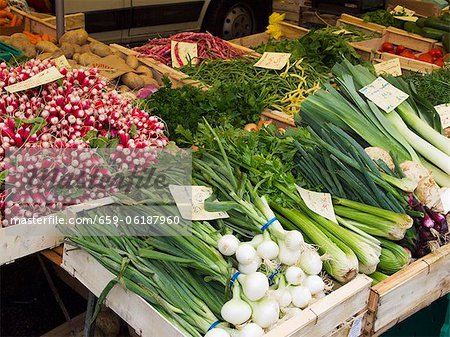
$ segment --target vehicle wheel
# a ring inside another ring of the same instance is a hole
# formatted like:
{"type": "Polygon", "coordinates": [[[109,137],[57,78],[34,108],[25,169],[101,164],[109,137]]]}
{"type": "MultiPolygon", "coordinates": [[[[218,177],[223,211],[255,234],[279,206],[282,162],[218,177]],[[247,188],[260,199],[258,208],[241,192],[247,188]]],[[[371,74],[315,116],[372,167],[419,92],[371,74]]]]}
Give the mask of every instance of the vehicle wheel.
{"type": "Polygon", "coordinates": [[[249,35],[255,33],[257,29],[256,16],[253,8],[247,3],[240,0],[231,0],[229,1],[221,0],[216,3],[213,2],[207,12],[205,19],[206,24],[203,26],[206,30],[227,40],[249,35]]]}

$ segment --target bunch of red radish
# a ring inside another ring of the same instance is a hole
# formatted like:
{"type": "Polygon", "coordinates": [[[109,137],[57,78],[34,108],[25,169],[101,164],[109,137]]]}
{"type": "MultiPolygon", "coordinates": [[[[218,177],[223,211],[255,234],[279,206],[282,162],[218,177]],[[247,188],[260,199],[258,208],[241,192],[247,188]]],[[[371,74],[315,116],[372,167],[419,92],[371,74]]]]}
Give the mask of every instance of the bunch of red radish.
{"type": "MultiPolygon", "coordinates": [[[[55,157],[45,161],[34,152],[37,149],[73,149],[71,163],[61,161],[67,171],[70,167],[78,173],[85,173],[93,176],[106,174],[93,153],[77,154],[76,150],[97,147],[109,147],[114,149],[111,158],[118,169],[133,172],[143,164],[141,160],[154,159],[154,152],[148,152],[148,157],[137,152],[141,149],[162,149],[168,142],[165,133],[163,122],[134,106],[130,100],[121,96],[118,92],[109,88],[106,80],[94,69],[58,69],[63,76],[61,80],[16,93],[8,93],[5,87],[28,79],[53,66],[53,60],[32,60],[20,66],[10,68],[4,63],[0,64],[0,151],[1,171],[8,169],[13,173],[14,167],[25,167],[31,172],[35,167],[37,172],[47,165],[58,168],[58,161],[55,157]],[[15,159],[15,166],[4,162],[5,152],[13,153],[25,150],[31,153],[15,159]]],[[[34,216],[47,207],[52,210],[60,209],[60,206],[82,202],[89,199],[101,197],[107,192],[99,185],[94,191],[85,186],[86,191],[73,197],[69,196],[63,199],[45,185],[35,185],[24,176],[21,181],[13,181],[13,174],[6,178],[7,186],[0,194],[0,205],[2,212],[2,225],[8,225],[4,218],[5,207],[10,211],[21,204],[33,204],[32,210],[24,208],[20,216],[34,216]],[[49,203],[44,207],[43,202],[49,203]]],[[[31,177],[37,182],[46,178],[38,175],[31,177]]]]}
{"type": "MultiPolygon", "coordinates": [[[[197,45],[197,57],[194,64],[199,65],[203,60],[228,59],[239,57],[243,54],[240,50],[233,48],[230,44],[223,40],[208,33],[182,32],[167,38],[158,38],[150,40],[148,43],[140,47],[134,48],[134,50],[140,53],[142,57],[150,57],[170,66],[172,63],[172,41],[192,43],[197,45]]],[[[179,54],[179,49],[175,44],[174,51],[174,56],[177,58],[178,64],[184,64],[179,54]]]]}
{"type": "Polygon", "coordinates": [[[402,45],[395,45],[389,42],[384,42],[381,47],[380,51],[408,58],[415,59],[420,61],[434,64],[440,67],[443,67],[445,63],[450,61],[450,54],[446,54],[444,57],[442,50],[438,48],[432,48],[426,53],[417,52],[405,47],[402,45]]]}

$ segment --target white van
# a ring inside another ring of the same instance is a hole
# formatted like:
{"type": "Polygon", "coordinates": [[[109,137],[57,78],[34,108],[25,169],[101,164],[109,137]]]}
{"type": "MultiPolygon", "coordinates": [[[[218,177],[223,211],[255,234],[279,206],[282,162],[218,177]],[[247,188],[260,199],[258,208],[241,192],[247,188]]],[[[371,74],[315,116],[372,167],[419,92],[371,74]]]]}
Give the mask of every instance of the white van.
{"type": "MultiPolygon", "coordinates": [[[[85,20],[86,30],[96,39],[107,42],[116,42],[129,43],[143,41],[158,35],[166,35],[181,31],[193,31],[206,30],[225,39],[231,39],[255,33],[264,29],[267,24],[267,19],[271,12],[271,0],[64,0],[65,14],[76,13],[80,12],[85,13],[85,20]]],[[[54,11],[54,0],[41,0],[48,4],[49,9],[54,11]]],[[[29,0],[30,4],[39,0],[29,0]]]]}

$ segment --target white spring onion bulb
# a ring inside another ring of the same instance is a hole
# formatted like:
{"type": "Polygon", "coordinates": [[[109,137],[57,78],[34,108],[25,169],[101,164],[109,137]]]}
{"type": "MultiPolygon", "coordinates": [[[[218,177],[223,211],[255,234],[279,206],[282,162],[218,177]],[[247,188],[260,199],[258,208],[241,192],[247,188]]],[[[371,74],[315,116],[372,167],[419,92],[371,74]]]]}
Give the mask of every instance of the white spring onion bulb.
{"type": "Polygon", "coordinates": [[[300,285],[305,278],[306,276],[302,269],[296,266],[291,266],[286,269],[285,276],[286,280],[289,285],[300,285]]]}
{"type": "Polygon", "coordinates": [[[299,267],[307,274],[311,275],[315,275],[320,273],[322,269],[322,261],[319,254],[314,250],[310,249],[308,250],[307,250],[302,253],[298,262],[299,267]]]}
{"type": "Polygon", "coordinates": [[[284,308],[288,306],[292,303],[292,297],[289,290],[285,287],[277,289],[273,293],[273,297],[278,303],[280,307],[280,308],[284,308]]]}
{"type": "Polygon", "coordinates": [[[255,272],[247,275],[242,274],[238,276],[238,280],[241,285],[244,294],[249,300],[253,301],[257,301],[265,296],[269,288],[269,281],[267,277],[263,273],[259,272],[255,272]]]}
{"type": "Polygon", "coordinates": [[[213,328],[206,333],[204,337],[230,337],[230,335],[226,330],[219,328],[213,328]]]}
{"type": "Polygon", "coordinates": [[[240,294],[240,289],[239,285],[236,281],[233,286],[233,295],[232,299],[227,302],[222,306],[221,311],[221,315],[224,320],[234,325],[244,324],[251,316],[252,312],[252,309],[248,303],[241,299],[240,294]]]}
{"type": "Polygon", "coordinates": [[[292,250],[288,249],[285,243],[280,241],[279,244],[280,251],[279,252],[278,258],[282,264],[290,266],[296,264],[299,259],[301,254],[300,250],[292,250]]]}
{"type": "Polygon", "coordinates": [[[232,234],[228,234],[221,237],[218,242],[218,249],[220,253],[226,256],[231,256],[235,254],[238,247],[240,243],[238,239],[233,235],[232,234]]]}
{"type": "Polygon", "coordinates": [[[248,242],[251,245],[256,249],[264,240],[264,236],[263,234],[259,234],[255,236],[254,236],[252,240],[248,242]]]}
{"type": "Polygon", "coordinates": [[[252,317],[252,321],[258,325],[262,328],[267,328],[271,326],[277,322],[279,318],[280,310],[279,304],[276,300],[269,298],[265,297],[260,301],[252,303],[252,310],[253,308],[252,317]]]}
{"type": "Polygon", "coordinates": [[[237,337],[260,337],[264,335],[264,331],[260,326],[255,323],[248,323],[243,326],[239,331],[237,335],[237,337]]]}
{"type": "Polygon", "coordinates": [[[236,254],[236,258],[238,262],[244,264],[248,264],[252,262],[255,258],[256,256],[256,252],[255,248],[251,245],[247,243],[241,243],[238,247],[235,254],[236,254]]]}
{"type": "Polygon", "coordinates": [[[247,264],[243,264],[239,263],[238,268],[239,271],[244,274],[249,274],[253,273],[257,271],[261,265],[262,261],[260,257],[258,256],[256,256],[254,260],[251,263],[247,264]]]}
{"type": "Polygon", "coordinates": [[[302,285],[308,288],[311,293],[313,296],[323,291],[325,287],[325,284],[320,276],[316,275],[308,275],[303,281],[302,285]]]}
{"type": "Polygon", "coordinates": [[[264,235],[264,241],[258,245],[257,250],[257,255],[263,259],[273,260],[274,259],[278,256],[279,252],[279,248],[277,244],[271,239],[269,233],[266,231],[264,235]]]}
{"type": "Polygon", "coordinates": [[[295,230],[287,231],[284,241],[286,245],[287,248],[291,250],[300,250],[304,244],[304,240],[303,236],[299,231],[295,230]]]}
{"type": "Polygon", "coordinates": [[[292,303],[297,307],[303,309],[307,307],[312,298],[311,294],[308,288],[303,286],[293,286],[289,288],[291,293],[292,299],[292,303]]]}

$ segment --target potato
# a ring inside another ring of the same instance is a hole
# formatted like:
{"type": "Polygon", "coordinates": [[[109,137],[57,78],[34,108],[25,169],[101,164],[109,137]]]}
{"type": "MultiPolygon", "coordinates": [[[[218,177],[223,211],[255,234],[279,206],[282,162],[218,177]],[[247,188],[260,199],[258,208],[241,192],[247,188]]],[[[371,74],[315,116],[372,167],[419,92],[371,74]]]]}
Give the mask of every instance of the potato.
{"type": "Polygon", "coordinates": [[[112,53],[115,55],[119,56],[120,57],[125,61],[126,61],[127,57],[128,56],[118,50],[114,49],[112,49],[112,53]]]}
{"type": "Polygon", "coordinates": [[[75,62],[79,62],[79,59],[81,55],[80,53],[74,53],[73,57],[72,58],[75,62]]]}
{"type": "Polygon", "coordinates": [[[89,53],[84,53],[80,55],[78,63],[84,66],[87,66],[93,63],[99,62],[102,59],[96,55],[89,53]]]}
{"type": "Polygon", "coordinates": [[[70,44],[74,50],[75,53],[81,53],[81,46],[77,44],[70,44]]]}
{"type": "Polygon", "coordinates": [[[139,66],[139,62],[136,56],[132,55],[128,55],[126,61],[127,65],[134,69],[135,69],[139,66]]]}
{"type": "Polygon", "coordinates": [[[55,44],[49,41],[41,41],[37,43],[36,46],[37,51],[39,51],[51,53],[52,53],[59,49],[58,48],[55,44]]]}
{"type": "Polygon", "coordinates": [[[130,88],[125,85],[121,85],[116,89],[121,93],[125,93],[130,91],[130,88]]]}
{"type": "Polygon", "coordinates": [[[12,35],[11,34],[11,39],[19,39],[24,40],[29,42],[29,40],[27,36],[25,34],[21,33],[16,33],[12,35]]]}
{"type": "Polygon", "coordinates": [[[65,42],[67,43],[71,43],[75,44],[82,45],[86,44],[88,37],[88,33],[83,29],[79,29],[77,30],[72,30],[67,32],[61,37],[59,41],[61,44],[65,42]]]}
{"type": "Polygon", "coordinates": [[[42,60],[48,59],[51,58],[53,53],[47,52],[45,52],[37,56],[37,59],[42,60]]]}
{"type": "Polygon", "coordinates": [[[65,57],[69,59],[73,57],[73,55],[75,52],[73,45],[74,44],[68,43],[62,43],[60,47],[60,49],[63,53],[65,56],[65,57]]]}
{"type": "Polygon", "coordinates": [[[90,45],[91,44],[85,44],[81,46],[81,52],[79,53],[89,53],[91,52],[90,45]]]}
{"type": "Polygon", "coordinates": [[[136,68],[136,72],[142,75],[144,75],[148,76],[153,77],[153,73],[151,69],[150,68],[143,65],[141,65],[136,68]]]}
{"type": "Polygon", "coordinates": [[[132,72],[128,72],[121,77],[122,82],[131,89],[135,90],[143,88],[145,84],[143,79],[138,75],[132,72]]]}
{"type": "Polygon", "coordinates": [[[36,56],[36,47],[27,40],[29,39],[25,40],[19,37],[16,37],[11,39],[9,44],[14,47],[20,50],[26,57],[30,57],[31,58],[36,56]]]}
{"type": "Polygon", "coordinates": [[[67,60],[69,64],[71,67],[72,68],[77,69],[75,68],[80,68],[79,64],[74,60],[70,59],[67,60]]]}
{"type": "Polygon", "coordinates": [[[0,41],[1,41],[5,43],[9,44],[9,43],[11,39],[11,37],[10,36],[2,35],[0,37],[0,41]]]}
{"type": "Polygon", "coordinates": [[[159,87],[159,84],[153,77],[144,75],[139,75],[139,77],[143,79],[144,83],[144,86],[153,85],[159,87]]]}
{"type": "Polygon", "coordinates": [[[98,42],[94,43],[91,43],[90,48],[92,53],[101,57],[105,57],[111,55],[112,53],[111,49],[105,44],[98,42]]]}
{"type": "Polygon", "coordinates": [[[106,57],[103,57],[102,60],[106,64],[114,64],[116,69],[128,69],[128,67],[126,63],[120,56],[113,54],[106,57]]]}

